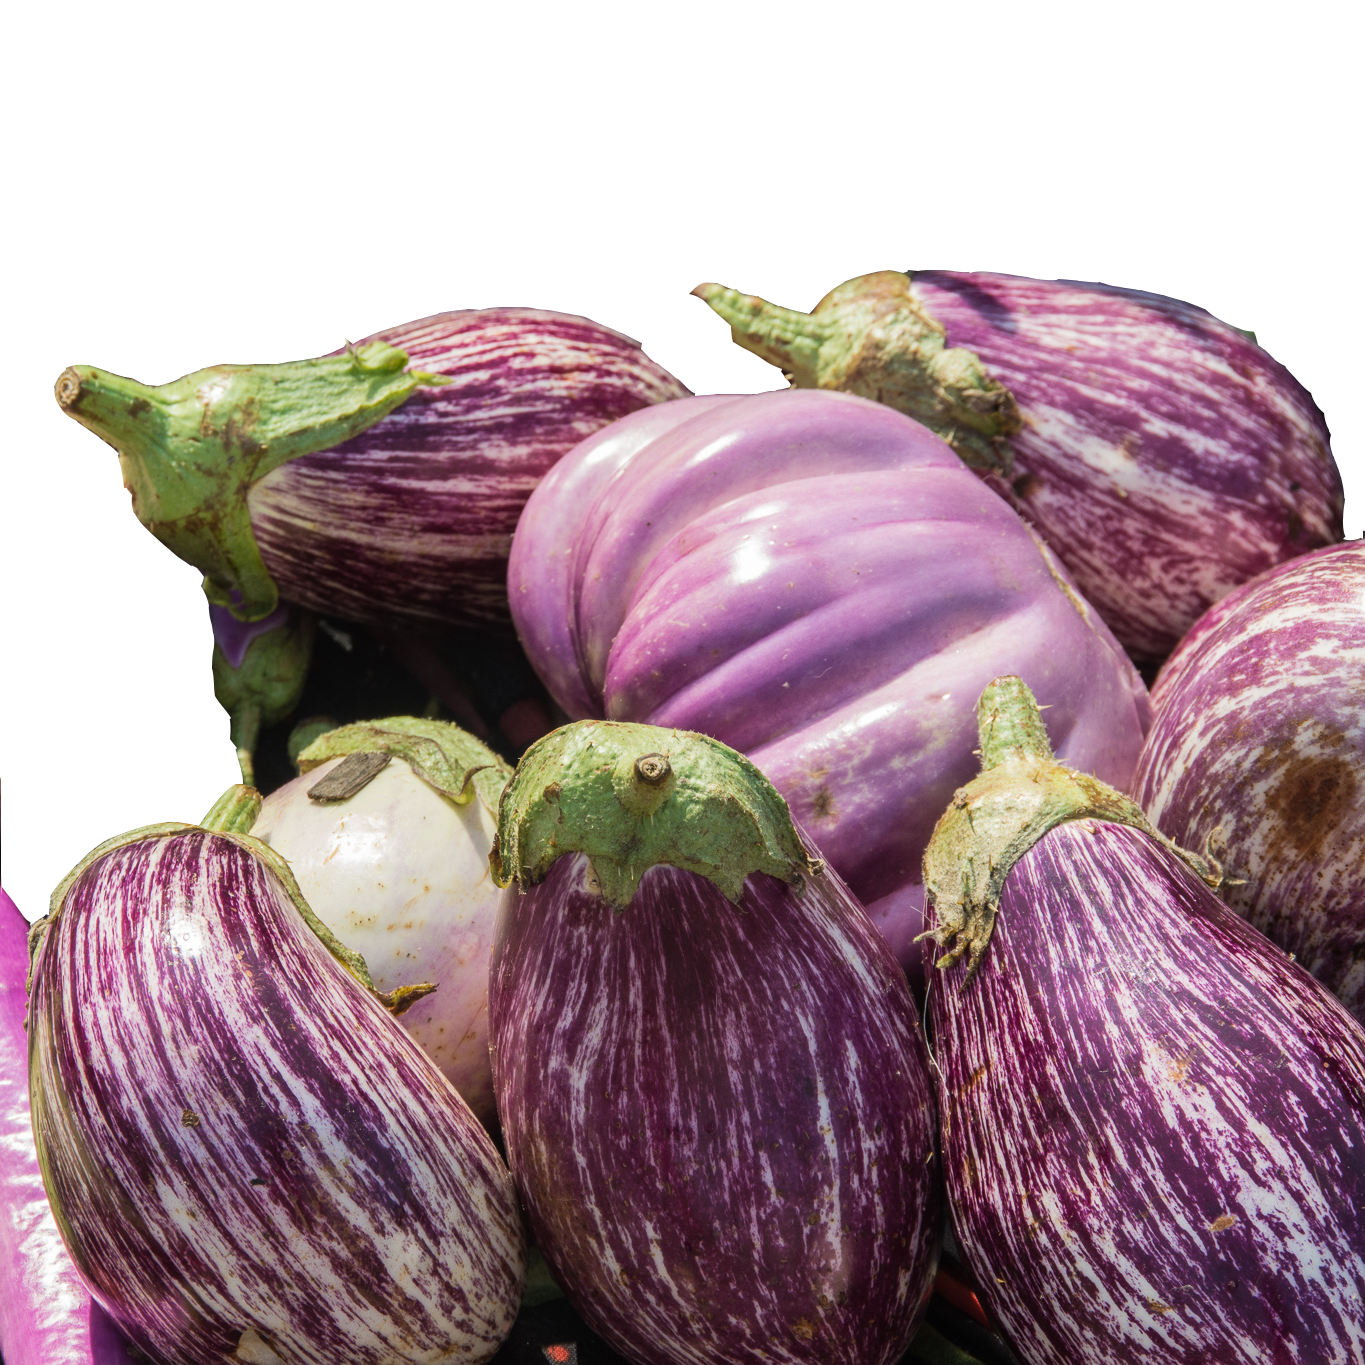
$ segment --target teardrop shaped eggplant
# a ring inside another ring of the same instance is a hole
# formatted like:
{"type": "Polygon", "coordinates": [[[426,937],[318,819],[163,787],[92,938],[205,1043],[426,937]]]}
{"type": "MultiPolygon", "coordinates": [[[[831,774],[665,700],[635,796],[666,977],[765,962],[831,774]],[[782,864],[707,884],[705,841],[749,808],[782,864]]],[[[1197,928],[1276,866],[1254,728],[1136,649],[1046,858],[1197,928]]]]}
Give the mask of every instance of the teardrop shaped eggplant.
{"type": "Polygon", "coordinates": [[[927,1056],[903,973],[862,908],[839,879],[811,857],[778,795],[747,760],[708,737],[638,725],[585,721],[556,732],[530,749],[503,797],[496,862],[519,882],[501,911],[489,994],[495,1083],[509,1158],[538,1244],[575,1308],[616,1350],[639,1362],[835,1362],[888,1365],[903,1351],[927,1304],[942,1220],[927,1056]]]}
{"type": "Polygon", "coordinates": [[[156,1361],[216,1365],[230,1360],[297,1365],[413,1365],[456,1357],[478,1362],[494,1354],[514,1319],[525,1271],[524,1235],[509,1176],[489,1138],[462,1100],[364,985],[365,967],[317,925],[279,855],[235,830],[244,822],[220,806],[213,830],[180,825],[155,826],[102,844],[54,893],[52,914],[39,930],[29,998],[32,1116],[46,1187],[68,1249],[85,1283],[135,1344],[156,1361]]]}

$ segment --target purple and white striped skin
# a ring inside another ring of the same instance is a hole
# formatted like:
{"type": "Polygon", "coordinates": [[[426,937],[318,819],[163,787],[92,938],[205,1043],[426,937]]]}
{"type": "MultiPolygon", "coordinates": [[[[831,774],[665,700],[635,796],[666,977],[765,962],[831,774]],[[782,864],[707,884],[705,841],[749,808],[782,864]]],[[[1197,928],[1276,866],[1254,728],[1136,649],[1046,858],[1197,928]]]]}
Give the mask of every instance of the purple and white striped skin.
{"type": "Polygon", "coordinates": [[[0,1356],[7,1365],[129,1365],[125,1344],[105,1312],[91,1300],[64,1246],[44,1190],[30,1119],[25,1032],[28,922],[0,888],[0,1356]]]}
{"type": "Polygon", "coordinates": [[[194,617],[178,563],[135,522],[119,486],[119,467],[97,446],[63,423],[15,403],[0,403],[0,659],[0,848],[37,848],[91,829],[136,795],[166,737],[194,656],[194,617]]]}
{"type": "Polygon", "coordinates": [[[1005,883],[993,937],[976,980],[960,990],[966,962],[936,974],[929,995],[947,1184],[955,1232],[989,1310],[1027,1365],[1361,1365],[1365,1345],[1365,1034],[1322,986],[1232,912],[1170,853],[1138,830],[1104,821],[1076,820],[1053,828],[1016,863],[1005,883]]]}
{"type": "Polygon", "coordinates": [[[745,393],[773,387],[778,378],[767,365],[722,340],[678,303],[678,282],[687,272],[765,297],[790,308],[814,308],[826,290],[858,272],[850,270],[569,270],[389,270],[389,294],[400,318],[418,318],[456,308],[530,307],[577,313],[621,330],[660,355],[700,393],[745,393]]]}
{"type": "Polygon", "coordinates": [[[1317,279],[1317,320],[1323,331],[1323,347],[1338,377],[1359,403],[1365,403],[1365,270],[1324,270],[1317,279]]]}
{"type": "Polygon", "coordinates": [[[92,1293],[140,1348],[159,1362],[199,1365],[235,1360],[264,1365],[412,1365],[492,1356],[514,1319],[525,1273],[524,1235],[509,1174],[473,1114],[410,1038],[314,937],[280,880],[244,838],[183,826],[160,826],[89,861],[71,885],[37,952],[32,980],[30,1038],[34,1126],[50,1196],[69,1249],[92,1293]]]}
{"type": "Polygon", "coordinates": [[[1024,426],[1009,439],[1015,455],[1011,482],[992,474],[987,480],[1029,520],[1067,566],[1085,596],[1134,658],[1146,663],[1164,658],[1201,614],[1233,588],[1281,561],[1342,539],[1343,489],[1322,415],[1305,389],[1247,335],[1189,304],[1150,293],[1101,285],[983,273],[911,271],[911,292],[946,330],[947,345],[973,351],[1018,403],[1024,426]]]}
{"type": "Polygon", "coordinates": [[[571,854],[557,860],[542,883],[508,894],[499,923],[490,993],[495,1081],[510,1161],[538,1245],[576,1309],[617,1351],[645,1365],[750,1365],[822,1361],[853,1365],[890,1365],[904,1350],[928,1303],[941,1231],[941,1197],[927,1056],[904,976],[853,896],[831,871],[808,878],[802,893],[773,876],[750,874],[737,907],[707,878],[663,864],[646,871],[628,908],[619,912],[586,887],[587,858],[571,854]]]}
{"type": "Polygon", "coordinates": [[[326,450],[289,461],[251,486],[248,495],[251,523],[263,561],[283,598],[364,623],[465,627],[507,623],[506,560],[518,516],[532,488],[558,459],[583,438],[623,415],[690,392],[627,337],[585,318],[521,307],[449,312],[375,334],[408,354],[409,368],[450,377],[449,385],[421,387],[403,405],[357,436],[326,450]]]}
{"type": "Polygon", "coordinates": [[[1278,566],[1232,593],[1200,619],[1161,672],[1153,696],[1158,711],[1135,773],[1133,793],[1157,828],[1183,846],[1199,849],[1218,830],[1226,847],[1226,861],[1241,883],[1226,886],[1224,899],[1326,984],[1365,1023],[1365,709],[1365,543],[1353,540],[1278,566]]]}
{"type": "Polygon", "coordinates": [[[0,299],[0,387],[30,394],[52,412],[52,384],[69,363],[83,362],[151,384],[166,384],[182,374],[238,359],[250,320],[254,275],[251,270],[44,270],[0,299]]]}
{"type": "Polygon", "coordinates": [[[486,1125],[496,1122],[488,1047],[487,988],[494,925],[501,893],[491,876],[488,857],[496,829],[496,793],[476,793],[466,805],[456,805],[427,784],[401,758],[395,758],[361,790],[341,804],[310,802],[307,792],[344,760],[337,758],[315,767],[268,795],[250,832],[285,857],[312,910],[347,946],[363,955],[377,991],[386,992],[416,981],[432,981],[438,988],[407,1008],[398,1019],[486,1125]]]}
{"type": "Polygon", "coordinates": [[[838,392],[801,389],[749,396],[690,398],[629,416],[586,441],[563,460],[529,500],[513,546],[508,579],[518,633],[536,671],[571,716],[601,715],[708,733],[752,757],[858,895],[912,977],[919,978],[923,899],[921,860],[929,833],[953,791],[974,773],[975,701],[989,678],[1020,672],[1044,701],[1062,760],[1119,787],[1127,785],[1150,717],[1143,684],[1106,627],[1075,592],[1060,565],[943,442],[919,424],[877,403],[838,392]]]}

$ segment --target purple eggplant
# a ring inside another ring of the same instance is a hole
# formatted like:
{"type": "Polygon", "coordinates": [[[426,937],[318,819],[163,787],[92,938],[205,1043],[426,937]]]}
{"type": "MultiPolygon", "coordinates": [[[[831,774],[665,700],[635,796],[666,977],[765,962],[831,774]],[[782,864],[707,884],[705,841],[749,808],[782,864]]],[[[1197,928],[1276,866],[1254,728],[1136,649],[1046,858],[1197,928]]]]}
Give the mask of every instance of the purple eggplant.
{"type": "Polygon", "coordinates": [[[747,1365],[807,1362],[889,1365],[902,1353],[927,1305],[942,1222],[927,1057],[904,976],[857,901],[802,841],[781,798],[745,758],[699,734],[607,722],[581,722],[555,732],[528,750],[502,800],[494,867],[517,882],[499,916],[489,994],[494,1080],[510,1161],[538,1246],[576,1309],[618,1352],[645,1365],[747,1365]]]}
{"type": "MultiPolygon", "coordinates": [[[[765,364],[729,347],[678,303],[678,284],[685,270],[391,270],[388,280],[390,296],[400,318],[419,318],[460,308],[552,308],[559,313],[577,313],[621,330],[664,357],[698,393],[746,393],[775,386],[778,377],[765,364]]],[[[814,308],[823,293],[856,272],[852,270],[692,270],[696,274],[795,308],[814,308]]]]}
{"type": "Polygon", "coordinates": [[[251,318],[251,270],[0,270],[0,389],[18,389],[52,408],[52,386],[61,370],[79,361],[139,379],[145,384],[164,384],[191,371],[237,359],[251,318]]]}
{"type": "Polygon", "coordinates": [[[1338,377],[1359,403],[1365,403],[1365,270],[1324,270],[1317,279],[1317,320],[1323,331],[1323,347],[1338,377]]]}
{"type": "Polygon", "coordinates": [[[881,928],[904,965],[918,975],[922,853],[933,823],[954,789],[970,777],[976,696],[991,678],[1006,670],[1023,673],[1048,705],[1066,761],[1120,786],[1128,783],[1148,720],[1146,689],[1108,630],[1080,597],[1055,559],[935,435],[887,407],[845,394],[796,390],[743,397],[707,396],[657,406],[616,422],[573,450],[534,492],[518,528],[508,573],[514,617],[529,658],[566,712],[699,730],[747,753],[770,779],[881,928]]]}
{"type": "Polygon", "coordinates": [[[981,699],[982,774],[957,794],[936,830],[925,859],[931,914],[944,953],[928,993],[946,1179],[956,1237],[991,1313],[1027,1365],[1360,1365],[1365,1351],[1365,1033],[1323,986],[1224,905],[1213,890],[1222,873],[1212,860],[1177,848],[1151,828],[1132,801],[1051,759],[1041,714],[1017,677],[994,682],[981,699]]]}
{"type": "Polygon", "coordinates": [[[281,596],[318,612],[382,626],[407,623],[422,627],[506,625],[506,557],[518,516],[531,489],[561,455],[600,426],[646,405],[686,395],[688,390],[644,354],[636,342],[585,318],[519,307],[445,313],[390,329],[336,355],[284,365],[214,367],[155,388],[87,366],[69,367],[58,379],[56,393],[63,410],[117,448],[137,516],[167,547],[203,571],[210,598],[246,621],[274,612],[281,596]]]}
{"type": "Polygon", "coordinates": [[[1365,542],[1355,541],[1316,552],[1269,571],[1226,597],[1197,622],[1160,674],[1153,694],[1157,717],[1140,757],[1132,791],[1154,824],[1178,842],[1193,847],[1221,841],[1235,873],[1223,893],[1228,903],[1327,985],[1365,1023],[1365,764],[1365,542]]]}
{"type": "Polygon", "coordinates": [[[524,1235],[508,1171],[475,1116],[375,997],[363,962],[317,923],[280,856],[245,834],[261,799],[239,788],[211,811],[206,827],[154,826],[102,844],[59,886],[37,939],[30,994],[31,1110],[46,1186],[66,1246],[88,1288],[137,1346],[158,1362],[326,1365],[393,1365],[491,1357],[513,1322],[525,1271],[524,1235]]]}
{"type": "Polygon", "coordinates": [[[24,1026],[29,924],[0,888],[0,1356],[7,1365],[130,1365],[125,1342],[105,1312],[91,1299],[67,1253],[46,1197],[30,1119],[24,1026]]]}
{"type": "Polygon", "coordinates": [[[1307,391],[1246,333],[1189,304],[1149,293],[1100,285],[982,273],[884,271],[847,281],[804,315],[710,283],[695,290],[731,325],[736,342],[783,368],[796,386],[843,389],[887,402],[939,431],[1041,533],[1125,648],[1143,664],[1163,659],[1200,614],[1236,586],[1279,562],[1342,539],[1343,490],[1323,418],[1307,391]]]}
{"type": "Polygon", "coordinates": [[[114,461],[70,427],[18,403],[0,402],[0,748],[0,848],[33,848],[88,831],[137,794],[167,734],[188,674],[194,646],[194,620],[179,566],[131,517],[114,461]]]}

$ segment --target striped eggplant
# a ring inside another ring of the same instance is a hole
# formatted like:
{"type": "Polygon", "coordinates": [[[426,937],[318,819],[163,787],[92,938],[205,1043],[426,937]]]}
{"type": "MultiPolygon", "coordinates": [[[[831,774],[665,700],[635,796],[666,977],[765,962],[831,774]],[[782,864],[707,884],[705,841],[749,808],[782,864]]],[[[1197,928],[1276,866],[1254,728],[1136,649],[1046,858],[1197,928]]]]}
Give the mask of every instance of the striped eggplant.
{"type": "Polygon", "coordinates": [[[87,1288],[139,1348],[162,1365],[337,1365],[415,1365],[457,1358],[476,1362],[492,1356],[513,1322],[525,1272],[524,1235],[509,1174],[472,1112],[377,999],[362,960],[318,923],[278,854],[246,834],[260,799],[241,787],[218,804],[203,826],[164,825],[133,832],[98,847],[60,884],[36,937],[30,996],[30,1077],[33,1124],[47,1190],[64,1240],[87,1288]]]}
{"type": "Polygon", "coordinates": [[[52,386],[61,370],[78,360],[140,379],[145,384],[164,384],[189,371],[238,359],[251,314],[252,270],[0,270],[0,389],[17,389],[52,408],[52,386]]]}
{"type": "Polygon", "coordinates": [[[1338,377],[1359,403],[1365,403],[1365,270],[1324,270],[1317,279],[1317,320],[1323,331],[1323,348],[1338,377]]]}
{"type": "Polygon", "coordinates": [[[336,355],[284,365],[217,366],[154,388],[86,365],[67,368],[55,389],[62,409],[117,449],[136,515],[165,545],[204,572],[209,598],[246,621],[274,612],[280,596],[326,614],[379,625],[476,626],[507,623],[505,562],[518,515],[535,482],[575,443],[621,415],[689,392],[625,336],[584,318],[524,308],[496,308],[445,313],[390,329],[336,355]]]}
{"type": "Polygon", "coordinates": [[[1052,760],[1041,714],[1017,677],[994,682],[981,699],[982,774],[957,794],[936,830],[925,859],[930,911],[944,953],[928,995],[952,1224],[989,1310],[1027,1365],[1361,1365],[1365,1344],[1365,1033],[1323,986],[1224,905],[1211,888],[1222,875],[1212,860],[1180,850],[1152,829],[1132,801],[1052,760]]]}
{"type": "Polygon", "coordinates": [[[736,342],[782,368],[796,386],[843,389],[887,402],[940,432],[1044,537],[1123,646],[1144,665],[1163,659],[1200,614],[1234,587],[1281,561],[1342,538],[1343,491],[1323,418],[1307,391],[1244,332],[1189,304],[1157,295],[1107,286],[983,273],[882,271],[846,282],[804,315],[711,283],[694,290],[731,325],[736,342]]]}
{"type": "Polygon", "coordinates": [[[29,925],[10,898],[0,888],[0,1358],[8,1365],[130,1365],[125,1343],[106,1313],[91,1299],[64,1246],[45,1192],[31,1125],[27,1075],[27,1049],[24,1027],[29,925]]]}
{"type": "Polygon", "coordinates": [[[1153,698],[1160,709],[1139,760],[1132,791],[1155,825],[1181,844],[1201,847],[1211,838],[1225,842],[1235,874],[1222,894],[1227,902],[1325,983],[1365,1023],[1365,680],[1365,542],[1357,540],[1315,552],[1269,571],[1226,597],[1200,619],[1160,673],[1153,698]]]}
{"type": "MultiPolygon", "coordinates": [[[[560,313],[577,313],[627,333],[667,360],[698,393],[745,393],[773,387],[778,377],[762,362],[735,350],[697,321],[678,300],[678,283],[685,274],[682,270],[391,270],[388,280],[390,296],[400,318],[420,318],[458,308],[553,308],[560,313]]],[[[795,308],[814,308],[823,293],[856,272],[852,270],[692,270],[696,274],[795,308]]]]}
{"type": "Polygon", "coordinates": [[[526,753],[502,800],[495,868],[516,881],[498,921],[490,995],[494,1078],[510,1162],[538,1245],[575,1308],[619,1352],[642,1365],[813,1362],[890,1365],[904,1349],[927,1304],[942,1221],[927,1055],[903,974],[856,900],[801,839],[781,798],[746,759],[703,735],[609,722],[581,722],[552,733],[526,753]]]}
{"type": "Polygon", "coordinates": [[[23,404],[0,400],[0,848],[34,848],[89,831],[137,794],[165,738],[188,676],[194,643],[194,619],[178,565],[128,514],[115,463],[81,433],[23,404]]]}
{"type": "Polygon", "coordinates": [[[568,715],[653,723],[705,732],[748,754],[774,783],[913,974],[920,971],[921,860],[933,823],[954,789],[971,776],[976,697],[1001,671],[1021,672],[1049,705],[1065,759],[1120,786],[1128,783],[1148,720],[1146,690],[1127,658],[1045,547],[924,427],[884,406],[845,394],[798,390],[741,397],[702,396],[647,409],[610,426],[573,450],[534,492],[519,525],[508,570],[514,617],[528,657],[568,715]]]}
{"type": "Polygon", "coordinates": [[[511,771],[490,749],[451,723],[400,717],[337,728],[317,739],[298,756],[301,776],[266,797],[250,833],[285,858],[308,904],[327,927],[364,957],[376,988],[385,993],[414,980],[435,982],[438,988],[403,1011],[400,1021],[487,1126],[495,1121],[488,1048],[487,984],[494,923],[501,892],[491,878],[488,859],[496,829],[498,800],[511,771]]]}

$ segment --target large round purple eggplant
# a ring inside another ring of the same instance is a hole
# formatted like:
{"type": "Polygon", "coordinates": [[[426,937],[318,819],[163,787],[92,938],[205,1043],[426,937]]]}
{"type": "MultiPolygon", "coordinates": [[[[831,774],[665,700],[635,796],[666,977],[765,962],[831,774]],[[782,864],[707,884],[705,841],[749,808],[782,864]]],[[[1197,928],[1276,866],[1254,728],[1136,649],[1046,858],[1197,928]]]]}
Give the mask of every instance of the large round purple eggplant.
{"type": "MultiPolygon", "coordinates": [[[[774,387],[777,377],[765,364],[729,347],[678,303],[678,284],[685,270],[389,270],[389,294],[400,318],[420,318],[461,308],[553,308],[560,313],[577,313],[621,330],[664,357],[698,393],[745,393],[774,387]]],[[[692,270],[696,274],[795,308],[814,308],[823,293],[856,272],[840,270],[692,270]]]]}
{"type": "Polygon", "coordinates": [[[237,359],[251,318],[251,270],[0,270],[0,389],[18,389],[52,408],[52,386],[61,370],[79,361],[139,379],[145,384],[164,384],[191,371],[237,359]]]}
{"type": "Polygon", "coordinates": [[[1365,403],[1365,270],[1324,270],[1317,279],[1317,320],[1323,331],[1323,348],[1339,378],[1360,403],[1365,403]]]}
{"type": "Polygon", "coordinates": [[[58,887],[36,951],[30,997],[32,1118],[46,1186],[64,1240],[86,1285],[137,1346],[158,1362],[184,1364],[411,1365],[450,1358],[480,1361],[495,1353],[516,1312],[525,1269],[524,1235],[508,1171],[468,1107],[376,999],[363,963],[317,923],[279,855],[239,831],[253,819],[260,797],[241,788],[212,811],[207,827],[155,826],[102,844],[58,887]]]}
{"type": "Polygon", "coordinates": [[[1159,675],[1154,694],[1157,716],[1138,763],[1132,792],[1155,825],[1182,844],[1201,848],[1211,838],[1224,844],[1235,875],[1224,890],[1224,899],[1331,989],[1365,1023],[1365,542],[1352,541],[1279,566],[1232,593],[1199,620],[1159,675]]]}
{"type": "Polygon", "coordinates": [[[1359,1365],[1365,1350],[1365,1033],[1323,986],[1224,905],[1212,889],[1221,872],[1211,860],[1177,849],[1151,828],[1133,802],[1052,760],[1041,715],[1019,679],[1000,679],[981,701],[982,775],[956,795],[925,855],[931,912],[945,953],[928,991],[947,1183],[956,1236],[993,1315],[1026,1365],[1359,1365]]]}
{"type": "Polygon", "coordinates": [[[194,620],[179,566],[131,517],[114,461],[70,427],[18,403],[0,402],[0,848],[33,848],[88,831],[136,795],[160,749],[186,681],[194,648],[194,620]]]}
{"type": "Polygon", "coordinates": [[[9,897],[0,888],[0,1356],[7,1365],[129,1365],[126,1344],[103,1309],[93,1303],[64,1246],[45,1192],[31,1125],[27,1075],[27,1046],[24,1031],[29,925],[9,897]]]}
{"type": "Polygon", "coordinates": [[[941,1224],[928,1060],[904,976],[855,898],[803,843],[780,796],[743,757],[702,735],[608,722],[581,722],[555,732],[528,751],[503,797],[495,865],[518,883],[500,914],[489,993],[494,1080],[511,1165],[538,1245],[575,1308],[616,1350],[645,1365],[776,1365],[781,1362],[889,1365],[903,1352],[929,1297],[941,1224]]]}
{"type": "Polygon", "coordinates": [[[500,308],[446,313],[389,329],[339,354],[285,365],[213,367],[155,388],[84,365],[66,369],[55,388],[63,410],[117,448],[137,517],[170,549],[203,571],[210,598],[247,621],[274,611],[280,596],[320,612],[371,624],[467,627],[507,623],[505,564],[517,516],[535,483],[572,445],[619,416],[689,392],[625,336],[584,318],[532,309],[500,308]]]}
{"type": "Polygon", "coordinates": [[[983,273],[883,271],[846,282],[804,315],[713,284],[695,290],[732,326],[737,343],[782,367],[797,386],[842,389],[886,402],[940,431],[1043,536],[1125,648],[1144,664],[1164,658],[1198,616],[1231,589],[1279,562],[1342,538],[1343,492],[1322,415],[1305,389],[1246,334],[1199,308],[1159,295],[1101,285],[983,273]]]}
{"type": "Polygon", "coordinates": [[[1128,783],[1148,718],[1145,687],[1105,626],[1078,595],[1058,562],[936,436],[888,407],[844,394],[798,390],[742,397],[704,396],[646,409],[605,429],[566,456],[531,498],[517,531],[508,575],[514,615],[527,655],[566,712],[699,730],[748,754],[781,792],[913,973],[920,967],[913,939],[922,927],[921,858],[932,824],[955,788],[971,777],[975,698],[1003,670],[1022,673],[1048,705],[1066,761],[1119,786],[1128,783]]]}

